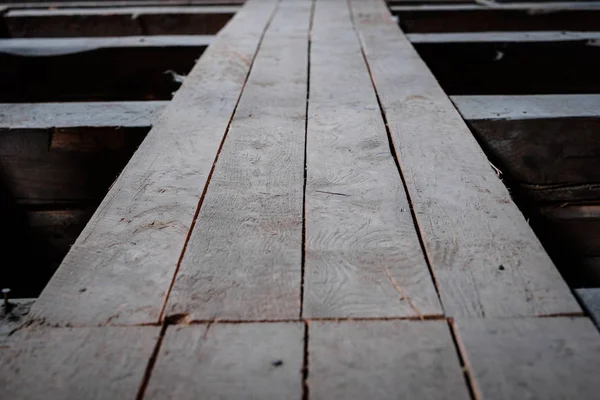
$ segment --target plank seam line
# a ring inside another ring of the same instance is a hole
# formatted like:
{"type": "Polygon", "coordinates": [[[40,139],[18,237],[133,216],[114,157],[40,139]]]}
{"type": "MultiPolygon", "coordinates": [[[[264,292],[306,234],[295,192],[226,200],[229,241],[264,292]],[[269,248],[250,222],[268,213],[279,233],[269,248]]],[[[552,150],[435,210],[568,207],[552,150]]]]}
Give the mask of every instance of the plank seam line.
{"type": "Polygon", "coordinates": [[[416,214],[414,210],[413,203],[401,166],[400,162],[393,143],[393,139],[383,105],[380,98],[371,69],[364,48],[364,44],[357,29],[354,14],[351,3],[351,0],[347,0],[347,5],[349,9],[349,13],[352,26],[360,44],[362,56],[369,74],[383,121],[385,126],[390,152],[394,161],[401,179],[408,203],[415,231],[431,277],[435,288],[438,299],[443,310],[443,304],[440,295],[439,285],[430,260],[429,255],[426,249],[416,214]]]}
{"type": "Polygon", "coordinates": [[[278,0],[260,36],[256,50],[253,55],[249,68],[230,118],[219,146],[205,185],[197,205],[193,219],[188,232],[169,287],[158,319],[159,324],[163,319],[166,307],[182,262],[186,252],[191,235],[194,230],[196,222],[211,180],[216,165],[222,148],[230,129],[233,120],[236,114],[239,103],[254,65],[257,56],[261,48],[264,38],[279,7],[281,0],[278,0]]]}
{"type": "Polygon", "coordinates": [[[309,21],[307,55],[307,75],[306,96],[305,119],[304,153],[303,187],[302,203],[302,236],[301,271],[300,296],[300,303],[299,318],[302,318],[304,309],[305,270],[306,258],[306,196],[307,174],[307,152],[309,108],[310,92],[310,75],[312,32],[314,16],[314,12],[316,0],[312,0],[309,21]]]}
{"type": "MultiPolygon", "coordinates": [[[[309,321],[304,321],[304,348],[302,374],[302,400],[309,400],[309,391],[310,389],[308,384],[309,370],[309,321]]],[[[313,0],[313,6],[314,4],[316,0],[313,0]]]]}
{"type": "Polygon", "coordinates": [[[463,347],[457,330],[454,324],[454,320],[448,317],[447,321],[449,329],[461,368],[466,385],[472,400],[480,400],[482,398],[476,384],[475,379],[472,374],[472,369],[468,362],[466,350],[463,347]]]}
{"type": "Polygon", "coordinates": [[[162,326],[156,343],[151,356],[146,367],[136,398],[136,400],[142,400],[144,396],[145,392],[150,380],[152,372],[156,363],[161,346],[165,335],[168,324],[165,322],[162,326]]]}

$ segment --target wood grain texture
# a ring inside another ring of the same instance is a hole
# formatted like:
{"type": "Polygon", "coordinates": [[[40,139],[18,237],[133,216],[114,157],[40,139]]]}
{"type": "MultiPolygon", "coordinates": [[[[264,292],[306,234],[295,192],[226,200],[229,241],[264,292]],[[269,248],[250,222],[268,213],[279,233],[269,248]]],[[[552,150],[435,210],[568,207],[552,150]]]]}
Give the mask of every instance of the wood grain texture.
{"type": "Polygon", "coordinates": [[[135,399],[159,334],[159,327],[107,327],[103,328],[50,328],[19,331],[11,337],[7,348],[0,349],[0,387],[2,387],[2,397],[8,399],[65,399],[135,399]]]}
{"type": "Polygon", "coordinates": [[[600,335],[588,318],[538,318],[536,319],[459,319],[456,323],[458,334],[458,340],[463,352],[477,398],[493,399],[588,399],[597,398],[597,371],[600,366],[600,335]]]}
{"type": "Polygon", "coordinates": [[[304,326],[300,323],[232,324],[217,324],[208,327],[201,325],[168,328],[144,397],[147,400],[171,398],[183,399],[302,399],[303,338],[304,326]]]}
{"type": "Polygon", "coordinates": [[[15,104],[6,103],[0,104],[0,129],[37,129],[83,127],[150,127],[167,105],[167,101],[141,101],[139,102],[97,102],[75,103],[49,103],[15,104]]]}
{"type": "Polygon", "coordinates": [[[448,326],[445,321],[350,321],[346,322],[310,322],[309,327],[309,369],[308,386],[310,390],[310,398],[315,400],[340,398],[355,399],[469,399],[468,392],[448,326]]]}
{"type": "Polygon", "coordinates": [[[167,314],[186,314],[192,320],[292,319],[299,317],[302,249],[302,212],[307,76],[308,32],[311,3],[307,1],[282,2],[263,41],[220,154],[171,294],[167,308],[167,314]]]}
{"type": "Polygon", "coordinates": [[[437,281],[446,316],[526,316],[582,312],[570,291],[506,190],[490,166],[486,157],[460,116],[431,73],[399,29],[392,21],[384,2],[380,0],[351,2],[356,25],[387,121],[416,215],[418,226],[437,281]]]}
{"type": "Polygon", "coordinates": [[[31,317],[55,325],[100,325],[110,323],[127,324],[157,322],[159,317],[201,195],[224,134],[243,86],[262,33],[275,6],[275,2],[268,0],[250,0],[221,33],[197,64],[105,198],[33,308],[31,317]]]}
{"type": "Polygon", "coordinates": [[[311,39],[311,69],[307,142],[306,220],[306,250],[304,316],[313,318],[366,317],[412,317],[438,315],[443,313],[419,242],[400,175],[390,151],[388,139],[373,87],[344,1],[316,2],[311,39]]]}

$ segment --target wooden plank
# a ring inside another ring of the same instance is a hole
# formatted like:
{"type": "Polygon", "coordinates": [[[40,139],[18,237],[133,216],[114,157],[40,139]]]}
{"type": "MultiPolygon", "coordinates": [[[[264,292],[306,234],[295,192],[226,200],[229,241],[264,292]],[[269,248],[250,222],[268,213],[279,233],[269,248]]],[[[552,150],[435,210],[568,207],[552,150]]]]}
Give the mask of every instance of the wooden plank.
{"type": "Polygon", "coordinates": [[[558,31],[521,31],[517,32],[487,32],[433,33],[411,33],[406,36],[413,44],[428,43],[477,43],[484,42],[488,43],[521,42],[553,42],[576,41],[592,41],[587,45],[594,45],[594,43],[600,41],[600,32],[580,32],[558,31]]]}
{"type": "Polygon", "coordinates": [[[9,341],[9,347],[0,350],[0,383],[3,397],[17,399],[114,399],[135,398],[140,386],[159,333],[159,327],[113,327],[109,328],[77,328],[73,329],[53,328],[20,331],[9,341]]]}
{"type": "Polygon", "coordinates": [[[302,377],[301,373],[304,351],[304,326],[300,323],[269,323],[267,324],[215,324],[208,327],[204,325],[168,328],[144,397],[149,400],[170,398],[185,399],[238,399],[242,398],[261,399],[302,399],[302,377]]]}
{"type": "Polygon", "coordinates": [[[116,48],[120,49],[125,48],[141,48],[188,47],[206,47],[210,44],[214,37],[209,35],[175,35],[171,36],[136,36],[114,37],[92,38],[52,38],[0,39],[0,53],[24,56],[55,56],[64,55],[96,50],[116,48]]]}
{"type": "Polygon", "coordinates": [[[309,367],[308,384],[311,399],[356,398],[391,399],[404,398],[427,399],[469,399],[468,392],[459,361],[446,321],[423,321],[419,322],[397,321],[349,321],[347,322],[310,322],[309,327],[309,367]]]}
{"type": "Polygon", "coordinates": [[[575,289],[575,293],[592,319],[596,325],[600,330],[600,288],[582,288],[580,289],[575,289]]]}
{"type": "Polygon", "coordinates": [[[9,347],[13,337],[13,333],[23,324],[29,311],[36,299],[9,299],[10,309],[8,313],[7,313],[5,308],[2,306],[0,313],[0,354],[2,354],[2,349],[9,347]]]}
{"type": "Polygon", "coordinates": [[[92,127],[150,127],[167,105],[167,101],[142,101],[138,102],[96,102],[74,103],[34,103],[30,104],[8,103],[0,104],[0,129],[38,129],[61,128],[92,127]]]}
{"type": "Polygon", "coordinates": [[[493,399],[560,399],[593,398],[597,390],[597,377],[596,372],[600,366],[600,338],[596,329],[587,318],[538,318],[536,319],[461,319],[456,322],[458,333],[458,340],[463,352],[477,398],[493,399]]]}
{"type": "Polygon", "coordinates": [[[307,142],[306,221],[306,243],[304,316],[314,318],[369,317],[424,317],[443,313],[419,242],[400,175],[389,149],[389,143],[373,87],[350,18],[348,8],[341,2],[321,2],[316,4],[311,40],[311,70],[307,142]]]}
{"type": "Polygon", "coordinates": [[[27,9],[12,9],[6,13],[6,17],[46,17],[59,16],[98,15],[102,16],[111,15],[133,15],[138,16],[152,14],[216,14],[225,13],[234,14],[241,8],[238,6],[212,6],[214,5],[196,6],[171,6],[169,1],[169,5],[161,6],[127,7],[128,6],[114,7],[108,6],[104,7],[88,8],[71,8],[27,9]]]}
{"type": "Polygon", "coordinates": [[[413,206],[424,245],[438,285],[446,316],[526,316],[582,312],[570,291],[487,160],[484,154],[462,119],[431,73],[403,34],[391,20],[383,0],[351,1],[356,25],[383,109],[413,206]]]}
{"type": "Polygon", "coordinates": [[[197,64],[103,201],[32,310],[32,318],[54,325],[88,325],[149,323],[158,321],[199,201],[224,134],[231,118],[262,34],[275,7],[275,0],[250,0],[221,33],[197,64]]]}
{"type": "Polygon", "coordinates": [[[293,319],[299,316],[301,278],[303,183],[306,109],[308,33],[311,5],[309,0],[281,3],[261,46],[220,154],[179,271],[167,307],[168,315],[185,315],[192,320],[206,320],[293,319]]]}

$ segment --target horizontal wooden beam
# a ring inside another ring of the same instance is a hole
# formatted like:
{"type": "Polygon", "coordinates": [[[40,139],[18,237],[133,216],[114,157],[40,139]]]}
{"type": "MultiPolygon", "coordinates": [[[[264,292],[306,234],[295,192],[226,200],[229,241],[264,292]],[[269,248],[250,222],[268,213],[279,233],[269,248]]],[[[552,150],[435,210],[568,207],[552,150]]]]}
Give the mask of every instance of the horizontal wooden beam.
{"type": "Polygon", "coordinates": [[[150,127],[168,102],[164,101],[142,101],[138,102],[94,102],[72,103],[14,103],[10,104],[4,103],[0,104],[0,135],[2,129],[38,129],[84,127],[150,127]]]}
{"type": "Polygon", "coordinates": [[[600,3],[592,1],[582,1],[580,2],[560,2],[538,3],[526,2],[506,3],[502,4],[490,2],[474,4],[430,4],[390,5],[391,12],[412,11],[451,11],[494,10],[531,10],[541,12],[552,12],[575,9],[579,10],[586,9],[591,9],[595,10],[600,9],[600,3]]]}
{"type": "Polygon", "coordinates": [[[114,48],[141,48],[156,47],[160,48],[169,47],[206,47],[210,44],[214,37],[210,35],[175,35],[171,36],[135,36],[115,37],[93,38],[37,38],[15,39],[0,39],[0,53],[27,56],[41,56],[62,55],[71,54],[94,50],[114,48]]]}
{"type": "Polygon", "coordinates": [[[212,6],[214,5],[200,6],[168,6],[126,7],[110,7],[88,8],[61,8],[39,9],[11,9],[6,13],[6,17],[44,17],[67,16],[96,16],[119,15],[132,15],[136,17],[143,15],[158,14],[162,15],[177,14],[234,14],[239,10],[240,6],[212,6]]]}
{"type": "Polygon", "coordinates": [[[410,41],[415,44],[426,43],[480,43],[527,42],[553,42],[576,41],[589,41],[588,45],[600,45],[600,32],[583,32],[561,31],[523,31],[519,32],[470,32],[464,33],[460,32],[454,33],[413,33],[407,35],[410,41]]]}
{"type": "MultiPolygon", "coordinates": [[[[11,9],[28,9],[51,8],[61,8],[84,7],[96,8],[105,7],[120,7],[143,6],[165,6],[165,0],[89,0],[69,1],[46,1],[28,0],[9,2],[5,1],[1,4],[11,9]]],[[[246,0],[169,0],[168,5],[176,6],[205,5],[227,5],[231,6],[236,5],[240,6],[244,4],[246,0]]]]}

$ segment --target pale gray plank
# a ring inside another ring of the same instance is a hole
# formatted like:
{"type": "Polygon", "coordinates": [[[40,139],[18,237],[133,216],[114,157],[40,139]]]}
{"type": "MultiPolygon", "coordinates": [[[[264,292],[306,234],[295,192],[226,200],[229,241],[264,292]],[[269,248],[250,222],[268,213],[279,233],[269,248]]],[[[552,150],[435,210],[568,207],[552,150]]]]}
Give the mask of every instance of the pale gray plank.
{"type": "Polygon", "coordinates": [[[7,313],[3,305],[0,308],[0,348],[7,346],[13,332],[14,331],[24,324],[26,317],[30,310],[36,299],[9,299],[10,311],[7,313]]]}
{"type": "Polygon", "coordinates": [[[345,322],[310,322],[309,327],[309,369],[308,384],[311,399],[416,399],[468,399],[469,395],[456,350],[447,323],[443,321],[349,321],[345,322]]]}
{"type": "Polygon", "coordinates": [[[171,294],[167,308],[168,314],[185,314],[192,320],[294,319],[299,317],[302,246],[302,211],[307,73],[308,32],[311,5],[309,0],[281,3],[262,44],[218,160],[171,294]]]}
{"type": "Polygon", "coordinates": [[[563,1],[546,3],[524,2],[507,3],[503,4],[490,1],[479,4],[436,4],[414,5],[393,5],[389,7],[392,12],[408,11],[412,10],[429,11],[445,11],[458,10],[462,11],[479,10],[488,10],[491,12],[494,10],[531,10],[533,12],[545,13],[557,12],[565,10],[596,10],[600,8],[600,4],[594,1],[568,2],[563,1]]]}
{"type": "Polygon", "coordinates": [[[512,120],[566,118],[577,117],[600,117],[600,95],[592,94],[574,94],[572,95],[532,95],[510,96],[451,96],[452,101],[465,120],[512,120]]]}
{"type": "Polygon", "coordinates": [[[457,111],[399,28],[389,18],[389,13],[383,0],[351,1],[357,28],[387,120],[416,215],[420,232],[437,281],[446,316],[526,316],[582,312],[572,294],[489,163],[484,154],[457,111]]]}
{"type": "Polygon", "coordinates": [[[0,350],[0,383],[2,398],[9,399],[31,400],[44,399],[52,400],[109,399],[136,399],[145,371],[158,339],[160,327],[104,327],[102,328],[49,328],[19,331],[11,339],[8,347],[0,350]]]}
{"type": "Polygon", "coordinates": [[[88,324],[99,325],[110,323],[127,324],[154,322],[158,320],[202,192],[243,86],[262,33],[275,7],[275,0],[249,0],[203,55],[105,198],[33,308],[31,316],[49,324],[70,325],[88,324]]]}
{"type": "Polygon", "coordinates": [[[597,330],[587,318],[535,318],[533,319],[461,319],[456,322],[458,333],[458,340],[463,351],[477,397],[483,399],[538,399],[542,400],[561,399],[589,399],[598,398],[598,385],[597,372],[600,367],[600,337],[597,330]]]}
{"type": "Polygon", "coordinates": [[[144,397],[148,400],[172,398],[177,399],[302,399],[303,338],[304,326],[300,323],[232,324],[217,324],[208,326],[201,325],[168,328],[144,397]]]}
{"type": "MultiPolygon", "coordinates": [[[[131,15],[136,18],[142,15],[158,14],[162,15],[175,14],[214,14],[229,13],[234,14],[241,8],[238,6],[225,6],[201,5],[179,6],[175,5],[171,6],[157,6],[135,7],[122,6],[120,7],[111,7],[109,2],[107,2],[108,6],[104,7],[90,8],[80,8],[76,7],[68,8],[34,9],[13,9],[6,13],[6,17],[45,17],[68,16],[80,16],[131,15]]],[[[131,4],[135,2],[128,2],[125,4],[131,4]]]]}
{"type": "Polygon", "coordinates": [[[5,53],[24,56],[53,56],[70,54],[87,51],[110,48],[166,47],[188,47],[192,46],[201,47],[207,47],[212,41],[215,36],[207,35],[167,35],[163,36],[136,36],[89,38],[28,38],[0,39],[0,53],[5,53]]]}
{"type": "Polygon", "coordinates": [[[400,175],[389,149],[389,142],[373,88],[345,2],[317,2],[311,38],[311,69],[307,143],[306,221],[306,251],[304,316],[329,318],[350,317],[412,317],[438,315],[443,313],[419,242],[400,175]]]}
{"type": "Polygon", "coordinates": [[[168,103],[167,101],[143,101],[135,102],[104,102],[66,103],[22,103],[0,104],[0,129],[37,129],[83,127],[151,127],[168,103]]]}
{"type": "MultiPolygon", "coordinates": [[[[583,304],[585,308],[596,325],[600,328],[600,288],[582,288],[580,289],[576,289],[575,292],[578,297],[583,304]]],[[[598,259],[591,259],[589,265],[595,261],[600,267],[600,262],[598,262],[598,259]]]]}
{"type": "Polygon", "coordinates": [[[594,45],[595,42],[600,40],[600,32],[584,32],[562,31],[521,31],[517,32],[485,32],[447,33],[413,33],[405,35],[413,44],[434,43],[493,43],[516,42],[552,42],[575,41],[591,41],[590,45],[594,45]]]}

